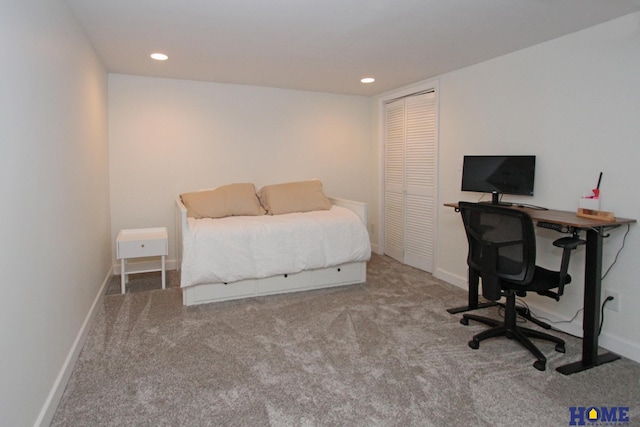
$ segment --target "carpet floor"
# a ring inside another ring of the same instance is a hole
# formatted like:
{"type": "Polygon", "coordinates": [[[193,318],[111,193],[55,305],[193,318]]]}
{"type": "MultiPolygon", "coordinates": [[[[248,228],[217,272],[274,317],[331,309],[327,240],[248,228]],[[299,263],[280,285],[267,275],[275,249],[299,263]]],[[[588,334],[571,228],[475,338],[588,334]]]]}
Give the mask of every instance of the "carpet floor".
{"type": "MultiPolygon", "coordinates": [[[[459,324],[460,315],[450,315],[445,309],[466,304],[466,291],[435,279],[432,275],[399,263],[387,257],[374,255],[368,265],[367,283],[343,287],[187,307],[183,306],[176,272],[168,273],[168,289],[161,290],[159,274],[133,275],[126,295],[119,294],[119,277],[113,277],[53,419],[53,426],[541,426],[569,426],[571,407],[629,407],[630,423],[597,425],[640,425],[640,364],[625,358],[569,377],[557,373],[555,367],[580,359],[582,340],[557,332],[566,342],[566,354],[556,353],[552,343],[536,342],[548,359],[546,372],[535,370],[533,355],[510,339],[496,338],[484,341],[476,351],[466,345],[472,335],[487,328],[472,321],[467,327],[459,324]]],[[[498,308],[477,310],[479,314],[500,318],[498,308]]]]}

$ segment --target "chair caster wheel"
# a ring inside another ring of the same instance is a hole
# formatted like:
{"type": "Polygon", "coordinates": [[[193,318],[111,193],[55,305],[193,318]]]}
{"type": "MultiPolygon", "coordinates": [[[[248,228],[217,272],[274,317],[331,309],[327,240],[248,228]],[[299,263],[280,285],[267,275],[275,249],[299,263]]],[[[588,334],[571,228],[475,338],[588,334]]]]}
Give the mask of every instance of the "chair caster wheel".
{"type": "Polygon", "coordinates": [[[479,341],[475,340],[472,340],[468,342],[469,347],[473,349],[478,349],[479,347],[479,341]]]}
{"type": "Polygon", "coordinates": [[[546,369],[546,361],[543,361],[539,360],[535,362],[534,361],[533,367],[540,371],[545,371],[546,369]]]}
{"type": "Polygon", "coordinates": [[[565,353],[565,345],[563,344],[557,344],[555,348],[556,351],[561,353],[565,353]]]}
{"type": "Polygon", "coordinates": [[[468,325],[469,324],[469,320],[466,318],[464,317],[460,319],[460,323],[464,325],[468,325]]]}

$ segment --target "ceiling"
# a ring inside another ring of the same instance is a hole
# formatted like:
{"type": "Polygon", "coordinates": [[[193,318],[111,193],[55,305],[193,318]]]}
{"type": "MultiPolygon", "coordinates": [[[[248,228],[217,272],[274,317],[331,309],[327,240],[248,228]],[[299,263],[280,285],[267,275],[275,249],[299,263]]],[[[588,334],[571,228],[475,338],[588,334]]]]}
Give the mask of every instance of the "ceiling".
{"type": "Polygon", "coordinates": [[[640,10],[640,0],[107,0],[66,0],[86,32],[94,47],[109,72],[145,76],[151,76],[370,96],[430,78],[549,40],[640,10]],[[149,55],[156,51],[167,53],[169,60],[162,62],[151,60],[149,55]],[[367,85],[360,83],[360,78],[376,77],[376,82],[367,85]]]}

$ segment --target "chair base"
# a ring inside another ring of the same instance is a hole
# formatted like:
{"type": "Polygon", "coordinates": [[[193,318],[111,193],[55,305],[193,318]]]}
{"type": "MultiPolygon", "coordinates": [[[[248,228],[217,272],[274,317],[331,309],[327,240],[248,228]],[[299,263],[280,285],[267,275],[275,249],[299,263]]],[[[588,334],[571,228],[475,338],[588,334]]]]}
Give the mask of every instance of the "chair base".
{"type": "Polygon", "coordinates": [[[536,324],[544,329],[550,330],[552,327],[548,324],[544,322],[533,317],[528,309],[529,308],[521,307],[516,307],[516,308],[518,315],[536,324]]]}
{"type": "Polygon", "coordinates": [[[480,341],[490,338],[500,336],[505,336],[510,339],[514,339],[531,352],[538,359],[532,366],[543,372],[546,368],[546,358],[542,353],[532,342],[529,338],[534,338],[546,340],[556,343],[555,351],[565,353],[565,341],[559,338],[533,329],[516,326],[516,317],[515,294],[507,295],[507,302],[505,310],[505,318],[503,322],[497,320],[471,314],[464,314],[460,322],[466,326],[472,320],[491,326],[492,328],[478,334],[468,343],[471,348],[475,349],[479,348],[480,341]]]}

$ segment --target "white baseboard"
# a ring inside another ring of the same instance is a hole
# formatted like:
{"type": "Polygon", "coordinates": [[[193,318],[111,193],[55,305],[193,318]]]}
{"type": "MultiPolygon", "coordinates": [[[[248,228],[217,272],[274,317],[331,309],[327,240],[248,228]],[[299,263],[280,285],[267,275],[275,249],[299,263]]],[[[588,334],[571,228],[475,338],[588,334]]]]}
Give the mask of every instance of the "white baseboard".
{"type": "Polygon", "coordinates": [[[610,333],[604,333],[599,338],[599,345],[604,348],[612,352],[625,357],[634,361],[640,363],[640,345],[610,333]]]}
{"type": "Polygon", "coordinates": [[[39,414],[34,426],[49,426],[61,399],[76,362],[86,340],[91,325],[96,313],[96,309],[103,298],[112,275],[110,270],[101,286],[70,350],[39,414]]]}
{"type": "MultiPolygon", "coordinates": [[[[609,332],[603,332],[598,339],[599,346],[607,350],[640,363],[640,344],[618,336],[609,332]]],[[[526,301],[529,307],[534,314],[539,317],[543,317],[550,320],[554,328],[564,332],[575,336],[582,337],[583,333],[582,324],[582,317],[580,316],[570,322],[568,318],[562,318],[555,313],[538,306],[533,302],[526,301]],[[563,322],[561,323],[552,323],[554,322],[563,322]]],[[[433,276],[448,283],[466,290],[468,286],[467,277],[462,277],[443,270],[436,269],[433,276]]]]}
{"type": "MultiPolygon", "coordinates": [[[[599,346],[607,350],[640,363],[640,345],[611,333],[603,331],[598,340],[599,346]]],[[[579,316],[570,323],[568,318],[561,318],[556,314],[536,305],[534,302],[528,303],[531,311],[538,317],[543,317],[549,320],[554,328],[569,334],[580,337],[583,337],[582,316],[579,316]],[[555,322],[563,322],[561,323],[553,323],[555,322]]]]}
{"type": "MultiPolygon", "coordinates": [[[[101,286],[61,369],[34,425],[39,426],[46,426],[50,424],[61,398],[87,336],[99,303],[102,299],[113,273],[120,272],[119,265],[114,265],[113,270],[108,273],[101,286]]],[[[609,333],[603,333],[599,339],[599,343],[603,348],[640,363],[640,346],[636,343],[609,333]]],[[[439,279],[458,287],[466,289],[467,285],[467,278],[452,274],[442,270],[436,270],[433,275],[439,279]]],[[[580,318],[567,323],[554,324],[554,328],[578,336],[582,336],[582,319],[580,318]]],[[[535,302],[528,305],[536,315],[544,317],[554,322],[570,320],[559,317],[555,314],[535,305],[535,302]]],[[[167,270],[176,269],[176,260],[171,260],[166,263],[167,270]]]]}
{"type": "Polygon", "coordinates": [[[438,269],[434,269],[433,276],[448,283],[463,289],[468,290],[468,279],[466,276],[462,276],[456,275],[444,270],[438,269]]]}

